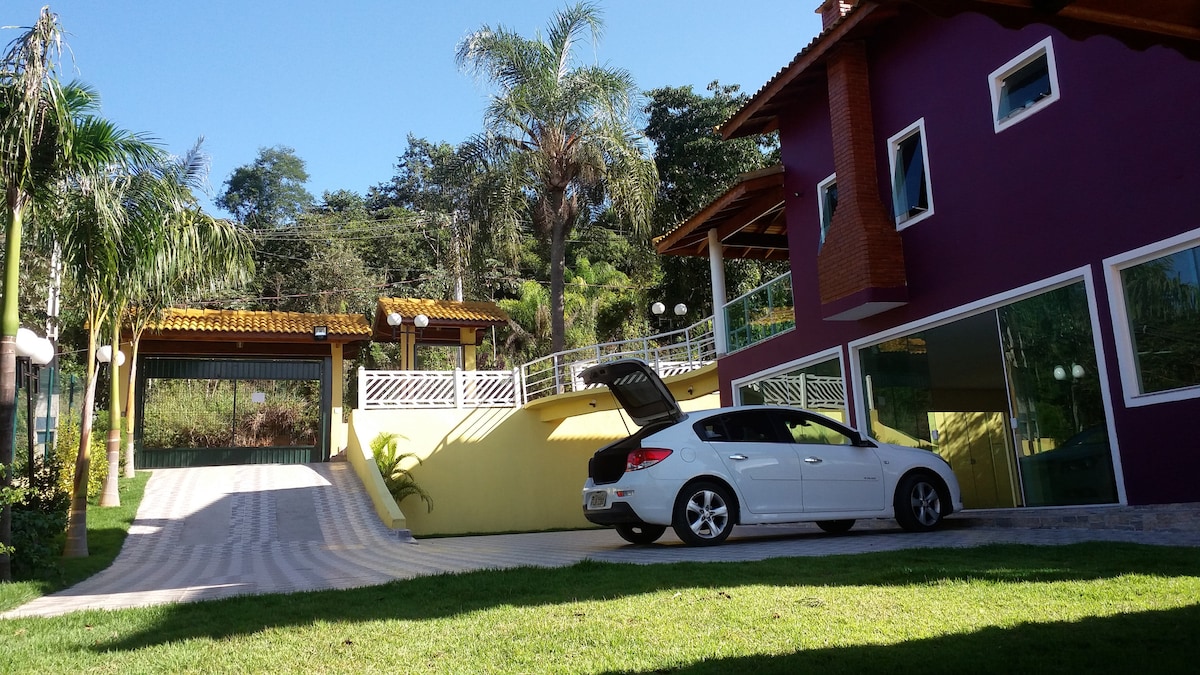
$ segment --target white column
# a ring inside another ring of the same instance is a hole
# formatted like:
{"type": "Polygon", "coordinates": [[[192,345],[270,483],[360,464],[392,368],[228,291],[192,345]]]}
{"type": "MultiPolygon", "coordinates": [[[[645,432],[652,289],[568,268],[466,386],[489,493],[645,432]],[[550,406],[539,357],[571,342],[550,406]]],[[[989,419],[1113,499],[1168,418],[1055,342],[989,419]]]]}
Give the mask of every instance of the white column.
{"type": "Polygon", "coordinates": [[[727,302],[723,261],[723,248],[718,236],[717,228],[708,229],[708,246],[712,292],[713,304],[714,332],[716,351],[719,356],[728,352],[727,332],[724,306],[727,302]]]}

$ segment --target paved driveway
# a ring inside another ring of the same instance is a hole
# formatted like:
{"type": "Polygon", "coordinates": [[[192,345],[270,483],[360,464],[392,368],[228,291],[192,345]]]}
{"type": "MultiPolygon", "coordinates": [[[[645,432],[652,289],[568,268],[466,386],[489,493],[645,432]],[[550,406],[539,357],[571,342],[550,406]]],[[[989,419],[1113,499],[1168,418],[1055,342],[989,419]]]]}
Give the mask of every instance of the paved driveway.
{"type": "Polygon", "coordinates": [[[357,587],[423,575],[515,566],[566,566],[584,559],[643,564],[689,561],[744,561],[791,556],[815,556],[926,547],[965,547],[993,543],[1061,544],[1090,540],[1126,541],[1155,544],[1200,546],[1200,531],[1180,533],[1093,529],[1024,529],[969,526],[969,521],[951,519],[945,529],[925,534],[901,533],[892,521],[863,524],[845,536],[827,536],[813,526],[737,528],[723,547],[685,548],[670,532],[655,546],[629,546],[610,530],[598,530],[428,539],[413,543],[382,526],[349,463],[300,465],[256,465],[155,470],[125,544],[111,567],[75,586],[5,613],[3,617],[57,615],[87,608],[110,609],[212,599],[239,595],[357,587]]]}

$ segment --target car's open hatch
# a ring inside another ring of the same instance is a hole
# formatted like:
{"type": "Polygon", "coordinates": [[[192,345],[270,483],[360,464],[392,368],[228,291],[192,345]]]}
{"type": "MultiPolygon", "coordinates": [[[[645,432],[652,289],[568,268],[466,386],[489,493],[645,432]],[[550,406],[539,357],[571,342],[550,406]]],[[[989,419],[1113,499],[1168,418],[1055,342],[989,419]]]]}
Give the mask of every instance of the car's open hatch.
{"type": "Polygon", "coordinates": [[[588,367],[580,374],[585,385],[602,384],[607,386],[635,424],[642,426],[657,422],[677,422],[683,419],[683,414],[672,394],[656,373],[644,362],[632,358],[588,367]]]}

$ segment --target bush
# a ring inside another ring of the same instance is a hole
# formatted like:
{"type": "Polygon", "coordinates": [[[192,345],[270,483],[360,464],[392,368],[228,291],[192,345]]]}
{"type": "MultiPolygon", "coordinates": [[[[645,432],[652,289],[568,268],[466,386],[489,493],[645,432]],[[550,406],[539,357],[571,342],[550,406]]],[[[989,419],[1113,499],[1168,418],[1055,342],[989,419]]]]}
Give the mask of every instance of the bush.
{"type": "Polygon", "coordinates": [[[407,469],[402,468],[402,464],[412,458],[419,466],[423,461],[413,453],[398,451],[398,435],[386,432],[377,435],[371,443],[371,447],[377,466],[386,486],[398,505],[401,501],[409,496],[418,495],[427,505],[427,512],[431,512],[433,508],[431,497],[415,481],[407,469]]]}
{"type": "Polygon", "coordinates": [[[58,569],[55,561],[61,553],[63,545],[63,535],[67,527],[71,496],[69,487],[64,485],[62,478],[64,473],[62,460],[55,454],[42,462],[36,472],[31,487],[27,476],[19,476],[15,482],[26,488],[22,499],[12,505],[11,539],[14,550],[11,559],[13,575],[19,578],[31,578],[41,576],[58,569]]]}
{"type": "MultiPolygon", "coordinates": [[[[61,470],[57,480],[69,496],[72,492],[76,460],[79,447],[80,421],[72,416],[65,418],[60,418],[55,443],[55,456],[60,463],[61,470]]],[[[92,433],[90,451],[91,460],[88,474],[88,500],[94,499],[101,493],[108,471],[105,443],[98,433],[92,433]]]]}

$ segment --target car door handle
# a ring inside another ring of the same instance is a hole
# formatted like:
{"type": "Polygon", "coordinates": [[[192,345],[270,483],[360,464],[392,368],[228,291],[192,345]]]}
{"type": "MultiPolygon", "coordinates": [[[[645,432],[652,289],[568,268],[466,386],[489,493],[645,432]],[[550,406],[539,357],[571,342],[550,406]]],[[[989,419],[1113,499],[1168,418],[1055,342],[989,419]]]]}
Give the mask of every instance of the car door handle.
{"type": "Polygon", "coordinates": [[[747,460],[749,456],[742,454],[738,453],[738,454],[729,455],[729,459],[738,461],[747,460]]]}
{"type": "Polygon", "coordinates": [[[817,464],[822,463],[823,459],[816,457],[811,457],[811,456],[804,459],[805,463],[813,464],[817,464]]]}

